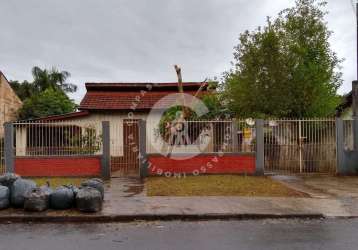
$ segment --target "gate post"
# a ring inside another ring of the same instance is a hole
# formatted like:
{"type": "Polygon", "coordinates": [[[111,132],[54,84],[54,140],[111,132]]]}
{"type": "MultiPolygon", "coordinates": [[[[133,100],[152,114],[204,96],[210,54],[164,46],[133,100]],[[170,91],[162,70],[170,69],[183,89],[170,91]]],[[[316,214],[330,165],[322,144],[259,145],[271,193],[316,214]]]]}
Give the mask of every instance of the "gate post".
{"type": "Polygon", "coordinates": [[[108,180],[109,180],[111,175],[110,156],[110,125],[109,121],[102,121],[102,142],[103,148],[101,162],[101,175],[103,179],[108,180]]]}
{"type": "Polygon", "coordinates": [[[143,178],[148,176],[148,167],[146,147],[146,121],[144,120],[140,120],[138,121],[139,133],[139,159],[140,177],[143,178]]]}
{"type": "Polygon", "coordinates": [[[337,118],[336,121],[336,146],[337,154],[336,173],[339,174],[344,175],[345,173],[344,150],[344,132],[343,121],[341,118],[337,118]]]}
{"type": "Polygon", "coordinates": [[[264,175],[264,120],[260,119],[256,119],[255,125],[256,127],[256,158],[255,156],[256,162],[255,161],[256,168],[255,175],[264,175]]]}
{"type": "Polygon", "coordinates": [[[237,120],[234,118],[232,121],[232,148],[233,146],[232,152],[234,152],[235,153],[239,151],[238,140],[238,135],[237,130],[238,132],[237,120]]]}
{"type": "Polygon", "coordinates": [[[6,172],[9,173],[14,173],[15,171],[15,162],[14,145],[13,147],[14,141],[14,128],[13,123],[9,122],[6,122],[4,125],[4,152],[5,164],[6,172]]]}

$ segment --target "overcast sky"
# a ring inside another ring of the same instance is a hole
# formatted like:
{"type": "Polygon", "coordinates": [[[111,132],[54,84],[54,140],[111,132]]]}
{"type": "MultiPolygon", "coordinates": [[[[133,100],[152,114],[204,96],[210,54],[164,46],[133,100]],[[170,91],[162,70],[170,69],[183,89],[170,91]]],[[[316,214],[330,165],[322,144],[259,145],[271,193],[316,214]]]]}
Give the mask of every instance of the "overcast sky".
{"type": "MultiPolygon", "coordinates": [[[[64,0],[58,1],[48,0],[0,0],[0,69],[9,79],[24,80],[31,80],[31,68],[35,65],[48,68],[54,66],[59,69],[68,71],[73,75],[68,81],[79,85],[79,91],[71,96],[79,103],[85,92],[84,83],[91,81],[150,81],[154,82],[177,81],[173,64],[181,64],[184,81],[200,81],[208,77],[220,76],[222,72],[230,68],[232,58],[233,46],[237,44],[239,34],[247,29],[251,30],[265,23],[266,16],[275,17],[280,10],[293,5],[294,0],[130,0],[64,0]]],[[[328,9],[330,13],[327,17],[328,26],[334,33],[331,39],[332,48],[340,57],[345,59],[343,64],[344,82],[339,93],[349,92],[356,73],[355,39],[355,15],[350,0],[328,0],[328,9]]]]}

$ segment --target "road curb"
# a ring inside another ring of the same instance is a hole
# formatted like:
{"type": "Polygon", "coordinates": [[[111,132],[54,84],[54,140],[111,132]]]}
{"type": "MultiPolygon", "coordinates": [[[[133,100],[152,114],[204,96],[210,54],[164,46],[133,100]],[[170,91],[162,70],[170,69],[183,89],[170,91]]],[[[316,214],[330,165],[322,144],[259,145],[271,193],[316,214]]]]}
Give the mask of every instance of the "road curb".
{"type": "Polygon", "coordinates": [[[138,214],[134,215],[93,215],[85,216],[87,215],[73,216],[25,216],[0,216],[0,224],[13,223],[100,223],[123,222],[146,221],[172,221],[174,220],[191,221],[225,220],[249,220],[272,219],[322,219],[326,217],[322,214],[202,214],[200,215],[196,214],[138,214]]]}

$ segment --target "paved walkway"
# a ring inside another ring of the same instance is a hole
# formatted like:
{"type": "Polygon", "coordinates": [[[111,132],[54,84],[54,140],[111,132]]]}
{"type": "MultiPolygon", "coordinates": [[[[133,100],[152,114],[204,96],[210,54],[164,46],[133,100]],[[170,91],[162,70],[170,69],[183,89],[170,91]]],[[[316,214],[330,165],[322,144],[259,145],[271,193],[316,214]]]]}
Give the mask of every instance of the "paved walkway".
{"type": "Polygon", "coordinates": [[[102,221],[124,221],[140,219],[152,220],[159,219],[219,219],[242,218],[275,218],[280,217],[284,218],[297,217],[358,217],[358,177],[292,177],[276,176],[275,179],[293,188],[310,194],[312,198],[287,198],[255,197],[146,197],[144,185],[141,180],[133,178],[114,178],[106,186],[105,200],[103,212],[95,214],[85,214],[74,211],[49,211],[42,213],[25,213],[21,210],[9,209],[0,212],[0,221],[102,221]]]}

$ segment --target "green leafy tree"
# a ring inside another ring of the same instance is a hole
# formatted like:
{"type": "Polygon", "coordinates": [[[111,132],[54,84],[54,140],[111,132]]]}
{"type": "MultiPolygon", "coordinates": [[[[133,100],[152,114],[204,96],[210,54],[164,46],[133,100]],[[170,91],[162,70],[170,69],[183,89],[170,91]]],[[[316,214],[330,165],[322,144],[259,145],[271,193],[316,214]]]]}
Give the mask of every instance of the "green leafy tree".
{"type": "Polygon", "coordinates": [[[11,86],[19,97],[23,102],[23,106],[19,112],[19,119],[32,119],[52,115],[56,115],[75,111],[76,105],[66,94],[74,92],[77,90],[77,86],[66,81],[71,74],[66,71],[60,71],[54,68],[49,70],[36,67],[32,68],[33,81],[31,82],[25,81],[21,83],[18,81],[10,81],[11,86]]]}
{"type": "Polygon", "coordinates": [[[68,97],[63,91],[56,90],[50,87],[44,91],[37,95],[35,95],[25,100],[22,107],[19,111],[19,119],[31,119],[43,117],[51,115],[57,115],[71,112],[75,110],[76,104],[70,99],[68,97]]]}
{"type": "Polygon", "coordinates": [[[204,95],[201,99],[206,107],[208,108],[209,112],[201,117],[199,118],[202,119],[227,119],[233,116],[231,110],[227,108],[224,104],[224,97],[221,92],[215,92],[208,95],[204,95]]]}
{"type": "Polygon", "coordinates": [[[12,88],[20,99],[23,101],[27,98],[37,93],[37,91],[33,84],[27,81],[23,81],[21,84],[19,81],[10,81],[10,84],[12,88]]]}
{"type": "MultiPolygon", "coordinates": [[[[230,112],[224,104],[224,96],[222,95],[222,91],[220,91],[217,81],[209,80],[207,89],[199,94],[197,97],[202,101],[202,104],[206,106],[208,112],[200,117],[195,112],[196,108],[200,108],[193,106],[188,108],[187,113],[188,111],[186,119],[190,120],[201,119],[209,119],[228,118],[231,116],[230,112]]],[[[179,112],[183,110],[182,106],[179,105],[174,107],[169,108],[163,115],[161,119],[161,124],[164,124],[177,118],[179,112]]],[[[190,106],[194,104],[186,103],[190,106]]]]}
{"type": "Polygon", "coordinates": [[[76,91],[77,90],[77,86],[71,83],[67,83],[66,80],[70,77],[70,73],[66,71],[60,71],[55,68],[49,69],[51,70],[43,69],[42,69],[38,67],[34,67],[32,70],[32,74],[34,79],[33,83],[38,90],[40,92],[45,90],[51,87],[52,88],[56,90],[61,90],[66,93],[71,93],[76,91]]]}
{"type": "Polygon", "coordinates": [[[315,0],[296,0],[296,6],[283,10],[273,22],[268,18],[267,23],[264,28],[259,28],[252,32],[247,31],[240,35],[239,42],[234,51],[234,66],[232,70],[224,74],[224,82],[227,105],[237,116],[246,117],[301,117],[324,116],[333,114],[340,99],[336,92],[342,82],[339,65],[341,61],[331,49],[328,40],[331,34],[324,20],[326,13],[322,9],[327,3],[315,0]]]}
{"type": "Polygon", "coordinates": [[[66,71],[60,71],[55,68],[49,69],[51,70],[46,69],[42,69],[36,66],[32,70],[33,81],[31,82],[25,81],[21,83],[17,81],[10,81],[10,85],[14,90],[21,100],[25,100],[25,99],[38,94],[42,92],[51,87],[56,90],[66,93],[72,93],[77,90],[77,86],[71,83],[68,83],[67,80],[70,76],[70,73],[66,71]]]}

